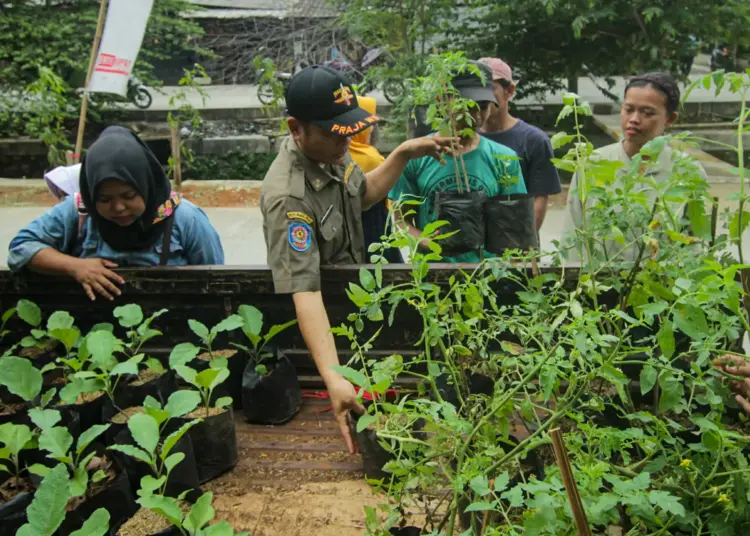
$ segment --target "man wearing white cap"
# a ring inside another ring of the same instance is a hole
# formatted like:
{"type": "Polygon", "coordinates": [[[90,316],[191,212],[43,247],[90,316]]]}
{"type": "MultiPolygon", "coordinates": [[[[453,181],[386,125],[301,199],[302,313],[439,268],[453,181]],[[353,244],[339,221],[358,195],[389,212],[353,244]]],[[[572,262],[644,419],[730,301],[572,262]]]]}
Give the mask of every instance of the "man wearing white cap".
{"type": "Polygon", "coordinates": [[[482,135],[495,142],[508,147],[516,152],[520,159],[521,168],[529,195],[535,196],[535,215],[537,232],[541,227],[547,211],[548,196],[561,193],[561,185],[557,171],[551,160],[554,156],[549,137],[540,129],[510,115],[509,110],[509,102],[515,94],[516,83],[513,79],[511,67],[500,58],[482,58],[478,61],[486,64],[492,70],[493,90],[498,104],[490,106],[488,115],[481,132],[482,135]]]}

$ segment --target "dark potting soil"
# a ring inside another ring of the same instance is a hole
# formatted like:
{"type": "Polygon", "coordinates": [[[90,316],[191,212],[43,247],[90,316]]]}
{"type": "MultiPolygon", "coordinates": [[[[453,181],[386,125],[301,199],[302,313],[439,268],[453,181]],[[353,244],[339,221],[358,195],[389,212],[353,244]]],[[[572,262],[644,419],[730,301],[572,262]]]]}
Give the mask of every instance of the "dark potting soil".
{"type": "Polygon", "coordinates": [[[259,424],[282,424],[288,421],[298,412],[302,402],[302,398],[296,369],[287,356],[276,348],[274,352],[275,358],[268,364],[272,371],[267,375],[262,375],[255,371],[255,360],[248,361],[243,374],[242,383],[242,404],[244,417],[247,422],[259,424]]]}
{"type": "Polygon", "coordinates": [[[510,194],[491,197],[485,201],[485,223],[486,227],[485,250],[497,254],[501,254],[508,250],[525,250],[538,247],[538,238],[535,221],[534,197],[526,194],[510,194]]]}
{"type": "Polygon", "coordinates": [[[57,348],[63,344],[54,339],[50,339],[38,345],[21,349],[18,354],[19,357],[27,358],[33,360],[36,367],[41,368],[55,360],[58,355],[57,348]]]}
{"type": "Polygon", "coordinates": [[[484,205],[487,195],[482,191],[476,191],[464,193],[452,191],[442,191],[435,194],[435,204],[436,220],[449,222],[441,230],[441,234],[457,231],[459,233],[440,241],[444,254],[455,255],[479,250],[485,245],[485,228],[484,205]]]}
{"type": "Polygon", "coordinates": [[[234,414],[231,408],[226,409],[208,408],[208,416],[205,407],[186,415],[186,419],[199,418],[204,420],[191,428],[189,433],[196,459],[195,460],[200,484],[213,479],[234,467],[238,460],[238,452],[234,418],[234,414]]]}

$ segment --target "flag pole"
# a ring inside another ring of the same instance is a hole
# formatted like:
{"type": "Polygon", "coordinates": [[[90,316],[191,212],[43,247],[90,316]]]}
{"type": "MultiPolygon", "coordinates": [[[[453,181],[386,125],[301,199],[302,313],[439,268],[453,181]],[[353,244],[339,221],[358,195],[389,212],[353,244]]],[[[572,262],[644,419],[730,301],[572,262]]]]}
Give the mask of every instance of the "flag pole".
{"type": "Polygon", "coordinates": [[[108,0],[101,0],[95,36],[92,46],[88,68],[84,86],[84,90],[80,113],[76,144],[73,159],[75,163],[80,162],[87,115],[88,103],[88,87],[98,53],[108,6],[108,0]]]}

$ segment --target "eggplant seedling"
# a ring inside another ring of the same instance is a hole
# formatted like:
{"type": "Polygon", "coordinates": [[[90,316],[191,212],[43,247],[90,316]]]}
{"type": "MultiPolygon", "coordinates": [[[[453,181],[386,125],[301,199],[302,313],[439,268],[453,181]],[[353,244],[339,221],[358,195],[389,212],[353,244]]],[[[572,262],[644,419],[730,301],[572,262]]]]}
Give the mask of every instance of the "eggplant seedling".
{"type": "Polygon", "coordinates": [[[142,497],[137,501],[140,505],[167,519],[173,526],[177,527],[181,534],[188,536],[247,536],[249,532],[244,532],[235,534],[233,529],[226,520],[209,525],[215,516],[215,511],[212,505],[213,495],[210,491],[201,496],[185,515],[180,507],[180,498],[172,498],[154,494],[142,497]]]}
{"type": "Polygon", "coordinates": [[[0,451],[0,469],[12,474],[15,478],[20,478],[21,468],[19,458],[21,451],[30,448],[34,446],[34,437],[32,432],[28,426],[10,423],[0,424],[0,442],[4,446],[0,451]]]}
{"type": "MultiPolygon", "coordinates": [[[[208,417],[212,398],[215,389],[229,377],[230,373],[228,368],[226,359],[219,359],[211,362],[210,368],[199,372],[185,365],[179,365],[175,367],[175,370],[180,377],[188,383],[195,387],[200,395],[206,414],[208,417]]],[[[214,406],[219,409],[229,407],[232,403],[232,397],[222,397],[215,401],[214,406]]]]}
{"type": "Polygon", "coordinates": [[[272,353],[263,351],[267,344],[278,334],[297,323],[296,319],[284,324],[272,326],[265,335],[261,335],[263,324],[263,314],[256,308],[249,305],[241,305],[238,310],[238,315],[242,318],[243,322],[241,329],[251,344],[251,347],[246,346],[234,343],[232,345],[246,352],[255,363],[255,371],[259,374],[264,376],[270,374],[269,366],[263,361],[270,362],[274,356],[272,353]]]}
{"type": "Polygon", "coordinates": [[[216,338],[220,333],[233,331],[243,326],[244,322],[243,318],[238,315],[231,315],[209,330],[203,323],[192,319],[188,320],[189,327],[201,342],[201,347],[188,342],[179,344],[173,349],[170,355],[169,362],[171,368],[181,365],[185,365],[189,363],[203,351],[208,352],[212,361],[214,358],[214,353],[213,344],[216,338]]]}

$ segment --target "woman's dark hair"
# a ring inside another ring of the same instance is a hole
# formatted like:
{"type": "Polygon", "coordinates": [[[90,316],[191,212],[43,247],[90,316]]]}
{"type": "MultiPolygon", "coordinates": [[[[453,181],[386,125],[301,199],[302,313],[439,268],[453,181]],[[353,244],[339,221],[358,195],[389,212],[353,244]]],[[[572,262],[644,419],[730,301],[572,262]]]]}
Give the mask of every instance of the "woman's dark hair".
{"type": "Polygon", "coordinates": [[[679,106],[681,96],[679,87],[676,80],[670,74],[662,72],[654,72],[637,76],[630,79],[623,94],[627,95],[628,90],[634,87],[651,87],[663,94],[666,99],[666,104],[668,115],[676,112],[679,106]]]}

